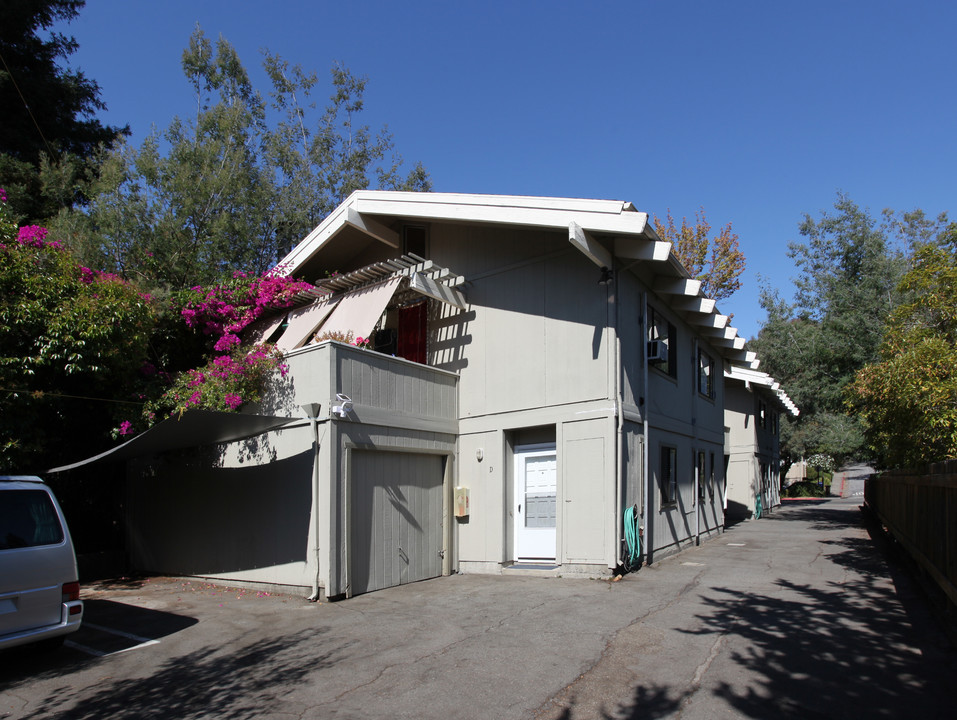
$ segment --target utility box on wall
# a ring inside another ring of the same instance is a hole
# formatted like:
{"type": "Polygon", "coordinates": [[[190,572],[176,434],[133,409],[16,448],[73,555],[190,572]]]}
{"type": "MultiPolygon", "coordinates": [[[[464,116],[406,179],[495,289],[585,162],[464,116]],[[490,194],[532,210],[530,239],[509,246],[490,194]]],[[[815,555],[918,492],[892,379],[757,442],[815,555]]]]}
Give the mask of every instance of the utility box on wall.
{"type": "Polygon", "coordinates": [[[469,504],[469,489],[466,487],[460,486],[454,488],[454,517],[466,517],[470,515],[469,504]]]}

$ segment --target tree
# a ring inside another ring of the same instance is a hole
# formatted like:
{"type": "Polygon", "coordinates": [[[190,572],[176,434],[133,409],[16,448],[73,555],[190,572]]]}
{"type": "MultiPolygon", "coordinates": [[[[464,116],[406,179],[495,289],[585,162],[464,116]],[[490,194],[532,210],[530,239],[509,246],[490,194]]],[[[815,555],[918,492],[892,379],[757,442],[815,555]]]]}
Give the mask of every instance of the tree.
{"type": "Polygon", "coordinates": [[[0,468],[37,471],[63,460],[102,448],[109,438],[104,431],[112,425],[113,412],[121,403],[134,402],[128,393],[136,383],[137,372],[147,356],[150,333],[155,318],[152,300],[115,275],[95,272],[76,264],[60,243],[49,238],[46,229],[38,226],[17,227],[11,218],[4,192],[0,189],[0,468]]]}
{"type": "Polygon", "coordinates": [[[863,417],[867,443],[884,466],[911,466],[957,457],[957,306],[953,300],[957,295],[957,226],[955,222],[936,240],[917,246],[912,267],[901,281],[900,291],[910,299],[895,310],[887,326],[880,349],[880,359],[861,368],[848,392],[850,406],[863,417]]]}
{"type": "Polygon", "coordinates": [[[259,276],[238,275],[210,288],[195,287],[157,300],[114,274],[94,271],[77,263],[67,249],[40,226],[17,227],[7,207],[5,193],[0,188],[0,471],[38,471],[94,453],[112,444],[110,436],[127,435],[192,408],[233,411],[250,402],[258,401],[270,375],[283,367],[281,356],[269,345],[242,344],[240,332],[271,309],[290,307],[298,295],[313,286],[275,273],[259,276]]]}
{"type": "Polygon", "coordinates": [[[920,211],[900,216],[885,210],[883,226],[844,195],[839,193],[834,214],[823,213],[817,222],[807,215],[799,230],[807,241],[790,245],[788,254],[799,270],[794,303],[785,302],[775,288],[763,287],[761,303],[768,316],[758,335],[750,344],[762,361],[762,368],[779,380],[801,410],[801,416],[782,432],[782,449],[795,457],[812,452],[825,453],[842,459],[865,451],[863,429],[859,418],[845,407],[845,394],[860,367],[876,360],[886,320],[904,299],[898,285],[908,265],[904,247],[926,232],[931,225],[920,211]]]}
{"type": "Polygon", "coordinates": [[[696,214],[696,223],[692,226],[682,217],[681,227],[677,228],[669,208],[664,224],[655,216],[654,223],[660,238],[672,242],[674,252],[693,277],[702,281],[702,289],[705,295],[716,300],[726,299],[739,289],[741,284],[738,279],[745,269],[745,258],[739,248],[738,237],[732,230],[730,222],[712,237],[710,227],[702,207],[696,214]]]}
{"type": "Polygon", "coordinates": [[[21,1],[5,4],[0,31],[0,186],[4,187],[16,212],[29,222],[38,222],[55,214],[59,208],[85,200],[76,190],[79,182],[89,171],[88,162],[101,144],[111,144],[127,130],[103,125],[94,115],[105,108],[98,85],[78,70],[63,69],[60,65],[78,48],[75,40],[60,33],[50,33],[46,39],[38,34],[55,23],[75,19],[86,0],[38,0],[29,2],[21,1]]]}
{"type": "Polygon", "coordinates": [[[374,185],[423,191],[431,186],[426,172],[418,165],[403,179],[400,174],[401,159],[395,155],[391,137],[385,129],[375,134],[358,123],[366,81],[337,66],[332,72],[333,96],[321,116],[314,117],[315,106],[309,99],[317,84],[317,77],[266,52],[263,63],[272,85],[268,100],[254,88],[234,48],[222,37],[214,45],[197,27],[183,56],[183,70],[196,98],[196,116],[186,121],[176,117],[163,134],[152,134],[138,149],[125,145],[105,155],[88,210],[66,214],[56,226],[87,262],[167,292],[228,277],[235,270],[259,274],[271,267],[353,190],[374,185]]]}

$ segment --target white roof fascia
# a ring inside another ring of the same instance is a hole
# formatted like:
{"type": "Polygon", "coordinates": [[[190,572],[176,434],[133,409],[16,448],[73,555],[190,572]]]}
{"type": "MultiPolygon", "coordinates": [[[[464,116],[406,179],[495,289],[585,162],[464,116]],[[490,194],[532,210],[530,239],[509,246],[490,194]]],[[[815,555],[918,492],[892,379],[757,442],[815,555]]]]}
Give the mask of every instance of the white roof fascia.
{"type": "Polygon", "coordinates": [[[758,385],[767,388],[794,417],[798,416],[801,412],[790,398],[780,387],[780,383],[767,373],[746,367],[732,365],[724,369],[724,377],[744,382],[746,386],[758,385]]]}
{"type": "Polygon", "coordinates": [[[292,273],[346,225],[356,227],[389,244],[396,239],[391,230],[377,222],[373,226],[368,216],[375,215],[458,222],[480,222],[538,227],[567,230],[573,221],[585,231],[643,236],[654,241],[659,239],[645,213],[636,211],[632,204],[619,201],[509,196],[359,190],[355,192],[328,216],[293,249],[278,265],[282,272],[292,273]]]}
{"type": "Polygon", "coordinates": [[[329,215],[311,232],[300,242],[278,263],[277,268],[280,272],[289,275],[293,274],[298,267],[303,264],[322,246],[345,226],[351,198],[337,208],[329,215]]]}
{"type": "Polygon", "coordinates": [[[566,229],[571,221],[575,221],[586,230],[632,234],[649,234],[648,214],[636,211],[632,204],[619,201],[493,195],[375,191],[356,191],[346,202],[354,202],[357,210],[362,213],[440,220],[486,222],[566,229]]]}
{"type": "Polygon", "coordinates": [[[771,387],[775,381],[768,373],[734,365],[732,365],[724,370],[725,377],[761,385],[771,387]]]}

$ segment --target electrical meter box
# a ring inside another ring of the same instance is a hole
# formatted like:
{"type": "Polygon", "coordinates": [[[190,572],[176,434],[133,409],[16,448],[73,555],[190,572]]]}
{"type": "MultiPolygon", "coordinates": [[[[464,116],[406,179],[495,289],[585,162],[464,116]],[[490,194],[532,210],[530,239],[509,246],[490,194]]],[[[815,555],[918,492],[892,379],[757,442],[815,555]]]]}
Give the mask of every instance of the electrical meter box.
{"type": "Polygon", "coordinates": [[[460,486],[454,488],[454,517],[466,517],[470,515],[469,504],[469,488],[460,486]]]}

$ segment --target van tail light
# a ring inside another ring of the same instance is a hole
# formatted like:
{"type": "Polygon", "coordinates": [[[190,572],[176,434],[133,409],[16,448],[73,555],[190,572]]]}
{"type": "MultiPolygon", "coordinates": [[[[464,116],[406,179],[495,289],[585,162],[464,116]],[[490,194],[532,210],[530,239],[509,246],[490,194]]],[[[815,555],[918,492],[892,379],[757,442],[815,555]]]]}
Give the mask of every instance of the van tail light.
{"type": "MultiPolygon", "coordinates": [[[[66,603],[68,602],[80,600],[80,586],[78,582],[67,583],[62,585],[62,602],[66,603]]],[[[70,608],[70,615],[81,613],[82,611],[82,605],[76,605],[71,607],[70,608]]]]}

